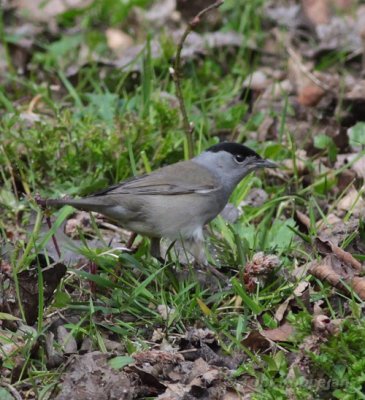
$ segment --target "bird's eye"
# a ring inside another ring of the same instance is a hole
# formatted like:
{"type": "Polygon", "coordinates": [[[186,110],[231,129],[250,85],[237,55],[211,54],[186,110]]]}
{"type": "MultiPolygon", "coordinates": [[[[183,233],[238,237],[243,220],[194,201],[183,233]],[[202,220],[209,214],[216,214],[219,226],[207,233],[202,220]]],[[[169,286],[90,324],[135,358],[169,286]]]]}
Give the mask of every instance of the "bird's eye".
{"type": "Polygon", "coordinates": [[[238,163],[242,163],[245,159],[245,157],[239,154],[236,154],[234,157],[236,162],[238,163]]]}

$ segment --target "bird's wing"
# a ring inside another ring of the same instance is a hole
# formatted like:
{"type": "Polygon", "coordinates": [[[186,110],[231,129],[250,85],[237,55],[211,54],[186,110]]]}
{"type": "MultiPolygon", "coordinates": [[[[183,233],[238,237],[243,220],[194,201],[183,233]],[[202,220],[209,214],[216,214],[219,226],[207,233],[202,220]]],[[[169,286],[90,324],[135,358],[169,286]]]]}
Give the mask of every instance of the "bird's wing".
{"type": "Polygon", "coordinates": [[[221,185],[217,178],[206,168],[191,161],[184,161],[168,166],[164,167],[149,174],[130,179],[108,188],[100,192],[94,194],[93,196],[99,196],[124,194],[143,195],[173,195],[195,193],[206,193],[220,189],[221,185]]]}

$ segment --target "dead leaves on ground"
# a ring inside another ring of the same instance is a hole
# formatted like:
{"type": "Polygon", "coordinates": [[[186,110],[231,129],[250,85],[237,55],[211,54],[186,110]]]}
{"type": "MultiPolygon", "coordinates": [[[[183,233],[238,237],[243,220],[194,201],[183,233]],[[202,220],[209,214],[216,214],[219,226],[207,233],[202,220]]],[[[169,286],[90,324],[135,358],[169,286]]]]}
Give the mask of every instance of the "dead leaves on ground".
{"type": "MultiPolygon", "coordinates": [[[[308,271],[322,281],[326,281],[333,286],[347,292],[352,289],[363,301],[365,298],[365,278],[361,276],[365,273],[365,267],[350,253],[346,251],[333,242],[333,239],[328,237],[328,233],[321,233],[320,229],[318,235],[314,240],[314,244],[320,254],[325,255],[323,259],[311,262],[308,266],[308,271]]],[[[299,211],[296,214],[300,223],[304,225],[308,231],[310,228],[310,220],[306,215],[299,211]]]]}
{"type": "Polygon", "coordinates": [[[114,355],[98,352],[93,352],[80,356],[76,356],[70,360],[68,370],[64,375],[60,393],[55,398],[59,400],[68,399],[81,400],[91,397],[101,399],[130,399],[152,397],[163,400],[177,400],[189,395],[189,398],[222,398],[229,387],[223,380],[227,372],[221,368],[210,365],[200,358],[193,362],[185,361],[181,354],[153,350],[134,354],[126,366],[121,370],[111,367],[114,355]]]}
{"type": "Polygon", "coordinates": [[[336,288],[351,294],[351,289],[359,296],[361,300],[365,300],[365,278],[357,275],[355,271],[340,259],[334,255],[330,255],[319,261],[313,262],[309,267],[308,271],[322,281],[325,281],[336,288]]]}
{"type": "Polygon", "coordinates": [[[92,396],[99,399],[132,399],[152,396],[162,400],[178,400],[183,398],[228,399],[240,399],[247,382],[246,376],[235,382],[230,379],[235,369],[244,358],[243,354],[234,362],[229,358],[220,354],[214,334],[207,330],[193,330],[183,336],[174,338],[174,346],[170,345],[168,350],[163,350],[156,344],[154,349],[134,353],[132,357],[115,352],[102,353],[97,351],[93,351],[73,356],[69,359],[62,380],[62,384],[54,390],[57,400],[67,399],[71,397],[76,400],[92,396]],[[204,346],[208,347],[209,351],[200,351],[204,346]]]}
{"type": "Polygon", "coordinates": [[[292,325],[286,322],[277,328],[272,329],[260,330],[252,330],[243,341],[243,344],[248,347],[255,352],[262,352],[275,347],[275,343],[280,342],[287,342],[293,340],[295,331],[292,325]]]}
{"type": "MultiPolygon", "coordinates": [[[[107,55],[101,56],[91,49],[84,41],[77,46],[78,51],[73,59],[63,58],[59,60],[67,77],[76,79],[81,69],[92,64],[98,64],[99,68],[106,72],[100,74],[104,76],[107,71],[124,69],[134,75],[142,70],[142,55],[147,45],[146,25],[154,32],[153,38],[150,42],[150,54],[153,61],[164,56],[165,49],[162,43],[169,39],[173,44],[178,42],[190,17],[192,10],[198,8],[200,4],[211,2],[201,1],[193,7],[183,1],[167,0],[154,2],[148,10],[133,7],[127,21],[123,24],[127,29],[123,29],[111,27],[103,27],[106,43],[110,51],[107,55]]],[[[53,42],[55,36],[63,34],[66,42],[72,44],[73,34],[58,25],[57,18],[64,13],[77,9],[83,9],[90,5],[90,0],[74,0],[67,2],[56,0],[49,1],[43,6],[41,1],[29,2],[19,0],[11,3],[5,11],[11,22],[15,18],[15,23],[5,27],[6,35],[17,37],[11,44],[9,54],[11,63],[0,63],[0,70],[8,71],[11,65],[20,72],[25,73],[38,69],[31,57],[34,53],[42,50],[35,44],[40,41],[53,42]]],[[[219,10],[214,10],[205,21],[211,28],[211,32],[202,33],[192,32],[187,39],[181,55],[183,61],[194,60],[223,48],[239,48],[242,43],[242,35],[232,31],[218,31],[221,19],[219,10]]],[[[5,50],[0,44],[0,53],[5,50]]]]}
{"type": "MultiPolygon", "coordinates": [[[[66,273],[67,267],[62,263],[54,262],[49,265],[43,255],[38,255],[34,262],[32,267],[17,274],[19,289],[19,296],[22,303],[22,307],[27,324],[34,325],[37,320],[38,315],[39,289],[39,280],[37,265],[42,269],[42,279],[44,286],[42,289],[43,293],[42,297],[44,300],[44,306],[48,305],[52,299],[55,290],[58,286],[62,278],[66,273]]],[[[18,301],[16,285],[13,279],[11,268],[5,269],[5,264],[2,262],[0,273],[0,312],[4,312],[19,318],[23,317],[18,301]]],[[[14,325],[14,321],[6,321],[2,324],[6,326],[14,325]]]]}

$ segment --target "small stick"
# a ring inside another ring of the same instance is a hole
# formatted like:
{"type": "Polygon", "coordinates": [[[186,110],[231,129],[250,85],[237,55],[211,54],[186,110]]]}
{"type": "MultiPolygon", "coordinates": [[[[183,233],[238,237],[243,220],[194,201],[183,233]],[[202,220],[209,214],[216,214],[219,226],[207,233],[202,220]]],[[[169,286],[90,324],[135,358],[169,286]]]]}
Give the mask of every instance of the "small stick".
{"type": "MultiPolygon", "coordinates": [[[[53,234],[51,238],[55,248],[57,254],[60,259],[61,257],[61,252],[56,238],[54,234],[53,234]]],[[[48,226],[49,229],[52,229],[52,223],[50,217],[50,216],[47,212],[46,215],[46,222],[48,226]]]]}
{"type": "Polygon", "coordinates": [[[185,133],[187,138],[188,150],[188,154],[191,159],[194,155],[193,134],[194,126],[189,121],[186,109],[182,91],[181,86],[181,54],[183,47],[185,41],[187,37],[196,27],[201,21],[201,18],[208,12],[221,6],[224,2],[224,0],[219,0],[214,3],[199,12],[188,24],[178,44],[174,65],[174,68],[170,68],[170,72],[174,81],[176,88],[176,92],[179,102],[180,110],[182,115],[183,121],[183,125],[185,133]]]}
{"type": "Polygon", "coordinates": [[[308,77],[313,83],[321,89],[326,92],[333,92],[333,91],[330,86],[316,77],[302,62],[298,54],[294,49],[292,46],[288,45],[286,50],[289,55],[293,61],[298,67],[302,73],[308,77]]]}
{"type": "MultiPolygon", "coordinates": [[[[93,275],[96,275],[97,273],[97,265],[94,261],[90,261],[89,264],[89,273],[93,275]]],[[[94,280],[89,280],[90,290],[92,294],[95,294],[96,292],[96,282],[92,281],[94,280]]]]}
{"type": "Polygon", "coordinates": [[[326,92],[334,93],[333,89],[326,83],[317,78],[303,63],[299,54],[295,51],[294,47],[290,45],[290,40],[283,39],[281,34],[276,28],[273,32],[276,39],[280,42],[282,42],[285,47],[285,49],[289,56],[303,74],[317,86],[326,92]]]}

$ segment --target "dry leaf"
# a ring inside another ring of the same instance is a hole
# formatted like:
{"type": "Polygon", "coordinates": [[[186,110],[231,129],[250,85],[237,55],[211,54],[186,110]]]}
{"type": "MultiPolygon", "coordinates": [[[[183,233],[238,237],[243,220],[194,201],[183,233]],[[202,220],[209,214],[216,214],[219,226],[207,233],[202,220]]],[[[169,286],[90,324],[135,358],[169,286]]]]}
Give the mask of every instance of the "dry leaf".
{"type": "Polygon", "coordinates": [[[275,318],[278,322],[282,321],[285,313],[289,305],[289,303],[297,297],[301,297],[304,292],[307,288],[309,284],[309,282],[305,281],[301,281],[294,290],[293,295],[291,295],[281,304],[280,304],[275,313],[275,318]]]}
{"type": "Polygon", "coordinates": [[[92,0],[46,0],[48,1],[40,0],[14,0],[13,5],[20,11],[23,16],[32,21],[47,22],[59,15],[71,9],[85,8],[91,4],[92,0]]]}
{"type": "Polygon", "coordinates": [[[348,252],[344,250],[330,241],[328,240],[323,240],[317,237],[315,241],[318,247],[318,250],[324,254],[331,254],[331,253],[335,254],[338,258],[338,259],[342,261],[346,264],[351,265],[354,269],[358,271],[362,271],[363,269],[362,264],[357,260],[348,252]]]}
{"type": "Polygon", "coordinates": [[[107,400],[113,398],[117,398],[120,400],[131,400],[136,397],[134,394],[136,390],[132,385],[132,381],[125,372],[112,368],[108,363],[108,359],[112,355],[95,351],[81,356],[75,356],[68,365],[66,372],[63,376],[63,383],[60,387],[61,391],[55,398],[57,400],[63,400],[72,399],[77,400],[90,399],[107,400]]]}
{"type": "MultiPolygon", "coordinates": [[[[322,235],[320,231],[318,236],[315,240],[315,243],[318,247],[318,251],[324,254],[329,254],[334,253],[338,258],[338,259],[351,266],[358,271],[362,271],[363,269],[362,264],[357,260],[348,252],[344,250],[328,239],[328,235],[322,235]]],[[[303,213],[297,210],[296,215],[298,222],[308,230],[309,230],[310,226],[310,219],[303,213]]]]}
{"type": "Polygon", "coordinates": [[[355,85],[351,86],[350,91],[347,93],[346,94],[345,98],[348,99],[356,100],[357,99],[365,99],[365,80],[357,80],[355,85]]]}
{"type": "Polygon", "coordinates": [[[353,185],[346,195],[340,199],[340,200],[337,204],[336,208],[346,213],[351,211],[352,214],[356,217],[365,217],[365,201],[362,196],[362,194],[357,191],[353,185]]]}
{"type": "Polygon", "coordinates": [[[108,46],[117,56],[121,56],[125,51],[133,45],[133,40],[129,35],[118,29],[112,28],[108,28],[105,32],[106,37],[108,46]]]}
{"type": "Polygon", "coordinates": [[[330,4],[329,0],[302,0],[303,10],[306,16],[310,21],[314,25],[327,24],[330,19],[330,4]]]}
{"type": "Polygon", "coordinates": [[[294,332],[294,330],[293,326],[286,322],[284,324],[277,328],[267,330],[259,332],[264,336],[264,337],[270,340],[275,342],[288,341],[293,336],[294,332]]]}
{"type": "Polygon", "coordinates": [[[289,323],[285,322],[284,324],[277,328],[260,331],[255,330],[250,332],[247,336],[242,343],[253,351],[262,351],[267,349],[271,347],[271,342],[275,342],[290,341],[290,340],[294,333],[294,328],[289,323]]]}
{"type": "Polygon", "coordinates": [[[334,287],[347,292],[347,287],[342,283],[345,282],[349,287],[353,289],[362,300],[365,300],[365,278],[361,277],[355,276],[353,270],[346,267],[337,257],[333,255],[329,255],[322,260],[311,263],[309,267],[309,272],[316,277],[321,280],[326,281],[334,287]]]}
{"type": "Polygon", "coordinates": [[[263,71],[259,70],[255,71],[247,77],[243,83],[243,88],[248,88],[257,91],[264,91],[267,87],[270,82],[271,84],[271,80],[269,80],[267,76],[263,71]]]}
{"type": "Polygon", "coordinates": [[[337,156],[337,160],[335,164],[335,168],[340,168],[347,164],[351,162],[355,159],[358,158],[358,160],[352,164],[351,169],[356,173],[358,177],[364,179],[365,181],[365,156],[360,156],[360,158],[358,153],[353,153],[349,154],[341,154],[337,156]]]}
{"type": "Polygon", "coordinates": [[[316,106],[325,94],[325,93],[324,89],[323,89],[318,86],[314,84],[311,84],[304,87],[299,91],[298,92],[298,96],[297,98],[299,103],[304,106],[312,107],[316,106]]]}

